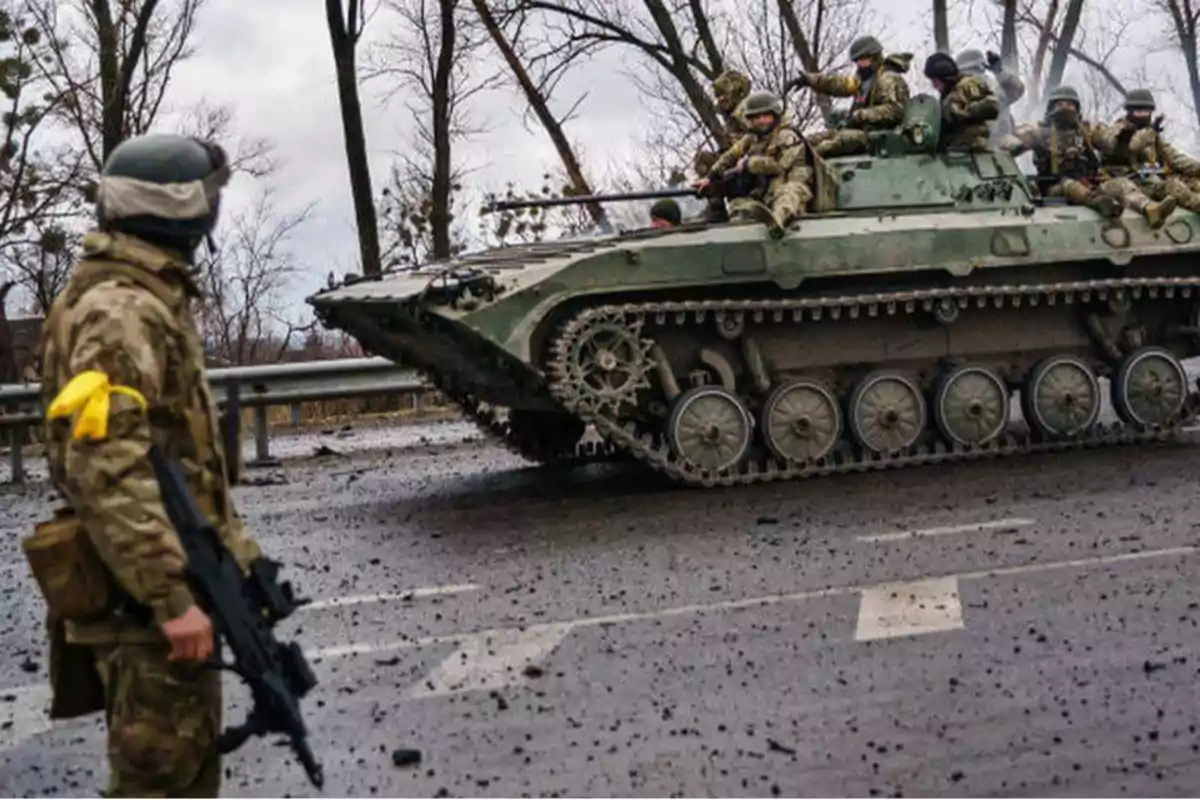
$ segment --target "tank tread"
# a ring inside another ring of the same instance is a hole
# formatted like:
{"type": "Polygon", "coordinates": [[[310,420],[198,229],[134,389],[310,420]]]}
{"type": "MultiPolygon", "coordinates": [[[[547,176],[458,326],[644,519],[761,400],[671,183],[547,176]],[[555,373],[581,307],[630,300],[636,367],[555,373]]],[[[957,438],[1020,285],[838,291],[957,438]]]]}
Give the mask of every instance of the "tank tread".
{"type": "Polygon", "coordinates": [[[551,393],[563,407],[594,426],[601,435],[658,471],[682,483],[708,487],[741,485],[866,471],[1169,440],[1200,414],[1200,394],[1190,391],[1182,410],[1171,425],[1143,430],[1122,423],[1093,425],[1084,435],[1064,440],[1042,440],[1032,430],[1026,433],[1007,431],[985,445],[969,446],[945,443],[919,444],[890,455],[880,455],[854,444],[821,460],[805,464],[788,463],[771,455],[749,457],[734,467],[718,472],[703,471],[677,458],[664,438],[594,407],[569,381],[567,358],[573,339],[595,320],[621,318],[633,326],[652,318],[659,324],[700,324],[711,316],[719,322],[726,315],[763,321],[769,313],[776,322],[790,316],[793,321],[867,317],[931,310],[947,302],[963,308],[992,306],[998,308],[1122,298],[1200,296],[1200,278],[1126,278],[1039,284],[944,287],[884,293],[758,301],[744,299],[631,303],[596,306],[579,311],[560,325],[549,347],[545,367],[551,393]]]}
{"type": "Polygon", "coordinates": [[[508,419],[501,418],[495,407],[483,402],[473,394],[439,373],[431,372],[426,375],[436,388],[461,409],[463,414],[483,432],[496,440],[512,453],[527,460],[542,464],[561,466],[574,466],[608,460],[625,455],[616,444],[606,439],[598,443],[578,441],[574,443],[554,442],[546,439],[524,436],[511,425],[508,419]]]}

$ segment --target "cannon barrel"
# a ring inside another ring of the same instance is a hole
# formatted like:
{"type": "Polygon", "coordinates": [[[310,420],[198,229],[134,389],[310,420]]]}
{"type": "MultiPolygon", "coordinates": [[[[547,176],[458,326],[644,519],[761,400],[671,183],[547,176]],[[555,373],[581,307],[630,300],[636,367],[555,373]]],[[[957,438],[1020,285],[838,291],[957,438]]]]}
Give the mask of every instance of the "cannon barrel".
{"type": "Polygon", "coordinates": [[[605,194],[584,195],[553,198],[497,201],[486,206],[488,212],[500,211],[531,207],[544,207],[585,204],[603,202],[698,196],[696,190],[691,188],[677,188],[605,194]]]}

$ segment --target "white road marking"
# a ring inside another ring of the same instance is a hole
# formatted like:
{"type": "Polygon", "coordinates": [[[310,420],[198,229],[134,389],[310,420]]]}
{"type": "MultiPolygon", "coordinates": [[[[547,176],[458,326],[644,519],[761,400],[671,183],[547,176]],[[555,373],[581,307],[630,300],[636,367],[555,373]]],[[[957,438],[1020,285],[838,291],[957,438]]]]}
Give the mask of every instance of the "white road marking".
{"type": "Polygon", "coordinates": [[[885,584],[862,592],[855,636],[856,641],[865,641],[963,629],[962,609],[958,589],[958,580],[952,576],[933,580],[904,583],[885,584]]]}
{"type": "Polygon", "coordinates": [[[1186,433],[1191,433],[1200,432],[1200,425],[1194,425],[1181,428],[1180,431],[1186,433]]]}
{"type": "Polygon", "coordinates": [[[565,637],[573,627],[569,624],[554,624],[521,630],[507,630],[471,636],[449,656],[431,673],[408,690],[407,696],[414,699],[470,691],[496,689],[528,683],[524,668],[545,658],[565,637]]]}
{"type": "Polygon", "coordinates": [[[48,716],[51,694],[49,684],[37,684],[0,690],[0,752],[10,749],[24,741],[52,729],[55,723],[48,716]],[[7,700],[10,695],[13,699],[7,700]]]}
{"type": "Polygon", "coordinates": [[[464,593],[478,590],[481,586],[474,584],[461,584],[420,588],[405,592],[351,596],[318,601],[302,606],[300,610],[317,610],[375,603],[390,602],[413,600],[428,597],[464,593]]]}
{"type": "MultiPolygon", "coordinates": [[[[306,651],[307,658],[322,659],[396,651],[445,643],[461,643],[469,637],[495,635],[514,630],[533,631],[566,625],[570,629],[662,619],[679,616],[755,608],[820,598],[855,594],[878,588],[880,584],[864,584],[768,595],[759,597],[638,612],[590,617],[532,625],[522,628],[503,628],[464,632],[378,643],[360,643],[306,651]]],[[[1104,566],[1135,561],[1186,556],[1200,553],[1200,546],[1182,546],[1173,548],[1115,555],[987,569],[927,578],[931,581],[943,577],[960,581],[1002,576],[1030,574],[1061,569],[1104,566]]]]}
{"type": "Polygon", "coordinates": [[[905,540],[915,538],[965,533],[982,532],[990,530],[1026,527],[1036,523],[1034,519],[1020,518],[1006,519],[952,526],[905,530],[880,534],[866,535],[857,537],[858,542],[885,542],[905,540]]]}

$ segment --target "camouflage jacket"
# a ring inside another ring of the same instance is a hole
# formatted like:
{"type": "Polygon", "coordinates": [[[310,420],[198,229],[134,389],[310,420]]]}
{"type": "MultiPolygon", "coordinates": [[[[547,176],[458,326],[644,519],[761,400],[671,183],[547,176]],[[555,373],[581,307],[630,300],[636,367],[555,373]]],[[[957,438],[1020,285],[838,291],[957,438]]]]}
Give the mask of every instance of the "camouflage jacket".
{"type": "Polygon", "coordinates": [[[903,123],[906,106],[910,98],[910,89],[903,75],[908,70],[911,57],[906,54],[888,56],[873,77],[864,82],[855,74],[805,73],[807,85],[819,93],[833,96],[854,97],[847,121],[848,127],[870,130],[896,128],[903,123]]]}
{"type": "Polygon", "coordinates": [[[807,181],[810,177],[807,156],[807,143],[794,129],[786,125],[780,125],[764,136],[753,132],[744,135],[719,157],[710,170],[709,179],[717,179],[744,157],[748,157],[746,171],[753,176],[765,179],[762,183],[767,184],[779,180],[794,180],[807,181]]]}
{"type": "Polygon", "coordinates": [[[1040,176],[1085,180],[1099,177],[1100,159],[1097,149],[1097,142],[1100,137],[1099,129],[1091,123],[1082,120],[1076,128],[1062,129],[1044,122],[1030,123],[1020,125],[1014,133],[1004,137],[999,143],[999,147],[1016,155],[1032,149],[1035,166],[1040,176]]]}
{"type": "Polygon", "coordinates": [[[80,286],[78,269],[55,300],[44,326],[41,343],[43,370],[42,400],[46,407],[75,374],[88,370],[102,370],[113,384],[132,387],[146,399],[147,412],[121,394],[112,395],[106,439],[75,441],[70,420],[47,421],[44,433],[52,481],[78,516],[99,555],[126,596],[151,611],[152,620],[119,611],[105,620],[67,623],[68,640],[90,643],[163,639],[157,625],[179,616],[195,602],[183,574],[185,554],[161,503],[158,485],[146,454],[153,442],[182,464],[198,506],[217,525],[226,544],[244,568],[261,553],[256,542],[247,535],[230,496],[222,441],[218,431],[216,407],[204,374],[202,341],[193,316],[192,304],[198,294],[186,264],[153,245],[128,235],[92,232],[83,239],[84,263],[115,271],[80,286]],[[162,292],[153,292],[118,271],[123,264],[161,279],[162,292]]]}
{"type": "Polygon", "coordinates": [[[984,79],[972,76],[963,76],[942,99],[941,104],[943,121],[940,142],[942,148],[958,150],[979,150],[988,147],[989,123],[998,117],[1000,110],[1000,101],[991,87],[984,79]]]}
{"type": "Polygon", "coordinates": [[[1105,126],[1100,132],[1098,145],[1103,158],[1103,166],[1107,174],[1121,176],[1145,167],[1159,167],[1169,174],[1174,173],[1186,178],[1200,178],[1200,162],[1171,145],[1152,127],[1137,129],[1125,118],[1112,125],[1105,126]]]}

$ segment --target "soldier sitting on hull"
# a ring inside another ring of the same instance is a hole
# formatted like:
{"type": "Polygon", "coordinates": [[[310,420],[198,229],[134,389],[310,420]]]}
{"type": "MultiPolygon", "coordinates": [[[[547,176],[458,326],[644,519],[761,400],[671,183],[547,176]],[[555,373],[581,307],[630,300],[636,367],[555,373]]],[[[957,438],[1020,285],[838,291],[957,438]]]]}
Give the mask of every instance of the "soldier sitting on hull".
{"type": "Polygon", "coordinates": [[[1080,119],[1081,103],[1075,88],[1061,85],[1048,95],[1045,121],[1020,126],[1017,131],[1000,142],[1000,147],[1016,155],[1031,149],[1039,177],[1044,180],[1055,181],[1045,194],[1052,197],[1063,197],[1073,204],[1086,205],[1107,218],[1119,217],[1124,206],[1141,213],[1153,229],[1161,226],[1177,204],[1171,196],[1160,203],[1152,202],[1131,180],[1118,178],[1100,182],[1100,158],[1096,149],[1101,133],[1097,127],[1080,119]]]}
{"type": "Polygon", "coordinates": [[[706,177],[694,184],[698,191],[705,192],[713,182],[731,183],[737,209],[767,225],[773,238],[783,237],[786,228],[794,218],[802,214],[813,196],[810,186],[813,176],[809,163],[808,143],[791,125],[783,125],[783,104],[779,97],[769,92],[758,92],[748,97],[745,104],[745,114],[751,130],[720,156],[706,177]]]}
{"type": "MultiPolygon", "coordinates": [[[[693,167],[697,176],[707,175],[720,153],[749,131],[744,116],[744,103],[751,90],[751,82],[747,74],[734,70],[726,70],[713,80],[712,89],[717,108],[721,115],[724,126],[723,136],[716,151],[704,149],[697,152],[693,161],[693,167]]],[[[708,223],[728,222],[729,216],[724,199],[720,195],[709,197],[704,217],[708,223]]]]}
{"type": "Polygon", "coordinates": [[[1016,73],[1004,67],[1000,55],[989,50],[986,55],[976,48],[970,48],[959,53],[955,60],[961,75],[981,78],[987,82],[1000,101],[1000,111],[997,119],[990,125],[992,141],[996,141],[1016,130],[1016,124],[1010,108],[1017,103],[1025,93],[1025,85],[1016,73]]]}
{"type": "Polygon", "coordinates": [[[1159,201],[1171,196],[1188,211],[1200,212],[1200,163],[1171,145],[1161,135],[1162,116],[1152,119],[1156,106],[1152,93],[1145,89],[1135,89],[1128,93],[1125,104],[1126,116],[1105,130],[1101,140],[1101,149],[1105,174],[1136,181],[1148,197],[1159,201]],[[1139,175],[1138,171],[1146,168],[1162,172],[1157,175],[1139,175]]]}
{"type": "Polygon", "coordinates": [[[806,86],[819,93],[833,96],[854,98],[843,127],[815,135],[808,140],[817,154],[823,157],[863,154],[869,152],[869,131],[896,129],[903,123],[906,105],[910,97],[910,90],[903,76],[908,71],[912,56],[908,54],[894,54],[884,58],[882,45],[875,37],[867,36],[854,40],[848,53],[858,69],[854,75],[803,73],[788,84],[785,90],[806,86]]]}
{"type": "Polygon", "coordinates": [[[942,128],[939,149],[975,151],[988,149],[989,123],[999,116],[1000,102],[988,83],[980,77],[960,75],[956,62],[948,54],[938,52],[930,56],[925,63],[924,72],[941,96],[942,128]]]}

